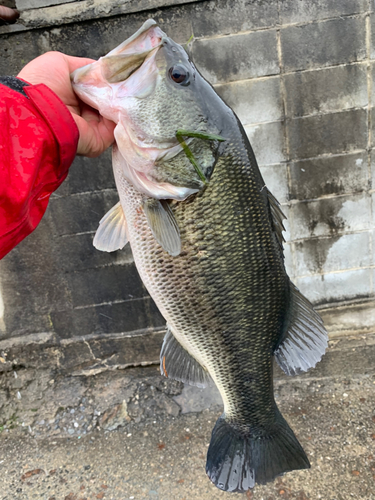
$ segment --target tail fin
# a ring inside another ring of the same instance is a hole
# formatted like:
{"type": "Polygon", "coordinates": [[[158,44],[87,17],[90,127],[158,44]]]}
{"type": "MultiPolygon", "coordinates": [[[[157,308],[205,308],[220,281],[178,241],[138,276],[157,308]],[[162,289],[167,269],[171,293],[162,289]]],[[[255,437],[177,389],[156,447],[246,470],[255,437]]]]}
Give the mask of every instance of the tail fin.
{"type": "Polygon", "coordinates": [[[227,422],[223,416],[219,418],[213,430],[210,444],[207,455],[206,472],[213,483],[221,490],[235,492],[244,492],[254,487],[255,483],[263,484],[288,471],[310,468],[309,460],[293,432],[277,408],[276,420],[272,427],[265,432],[241,425],[237,425],[227,422]]]}

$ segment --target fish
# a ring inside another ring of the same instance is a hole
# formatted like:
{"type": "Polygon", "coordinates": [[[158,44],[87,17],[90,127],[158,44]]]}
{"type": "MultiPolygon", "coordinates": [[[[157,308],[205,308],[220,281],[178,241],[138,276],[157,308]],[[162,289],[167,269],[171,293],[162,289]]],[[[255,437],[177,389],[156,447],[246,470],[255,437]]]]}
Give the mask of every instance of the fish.
{"type": "Polygon", "coordinates": [[[95,248],[105,251],[115,251],[130,242],[136,266],[143,282],[168,324],[160,355],[160,371],[165,376],[200,388],[214,382],[222,396],[224,409],[213,429],[207,454],[206,471],[209,478],[219,489],[230,492],[245,492],[289,471],[310,468],[309,460],[293,431],[277,407],[273,391],[273,360],[277,362],[287,375],[296,375],[312,368],[320,361],[327,347],[328,336],[320,315],[291,281],[285,270],[283,248],[284,215],[278,202],[266,186],[247,136],[238,118],[201,74],[184,48],[167,36],[153,20],[149,19],[134,35],[99,60],[74,72],[71,77],[73,88],[79,97],[117,124],[112,156],[114,175],[120,200],[101,220],[94,239],[95,248]]]}

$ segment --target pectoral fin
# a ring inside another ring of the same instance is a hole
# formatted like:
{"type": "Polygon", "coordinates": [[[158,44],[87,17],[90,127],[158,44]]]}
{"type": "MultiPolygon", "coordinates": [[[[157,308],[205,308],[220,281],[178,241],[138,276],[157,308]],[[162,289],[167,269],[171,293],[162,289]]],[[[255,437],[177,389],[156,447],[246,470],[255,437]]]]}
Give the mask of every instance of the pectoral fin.
{"type": "Polygon", "coordinates": [[[198,362],[195,358],[188,353],[176,339],[172,333],[170,328],[167,324],[167,332],[165,336],[160,355],[160,366],[161,374],[169,378],[202,388],[208,385],[211,378],[209,374],[198,362]]]}
{"type": "Polygon", "coordinates": [[[169,204],[166,200],[158,200],[151,198],[147,198],[142,205],[150,228],[157,242],[172,256],[176,256],[180,254],[181,250],[181,244],[179,228],[169,204]]]}
{"type": "Polygon", "coordinates": [[[121,249],[126,245],[128,241],[126,233],[126,220],[120,202],[118,202],[100,221],[93,242],[94,247],[101,251],[112,252],[121,249]]]}
{"type": "Polygon", "coordinates": [[[291,282],[291,295],[290,318],[286,333],[282,341],[275,351],[274,355],[279,365],[287,375],[294,375],[307,371],[316,365],[324,354],[328,344],[328,336],[322,320],[320,316],[315,310],[307,298],[303,296],[295,286],[291,282]]]}

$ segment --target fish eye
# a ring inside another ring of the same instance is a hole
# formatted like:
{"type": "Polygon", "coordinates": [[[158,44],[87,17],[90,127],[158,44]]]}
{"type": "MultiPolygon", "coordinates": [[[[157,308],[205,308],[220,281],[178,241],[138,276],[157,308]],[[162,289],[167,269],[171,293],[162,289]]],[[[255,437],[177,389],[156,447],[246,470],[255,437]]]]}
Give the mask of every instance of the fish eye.
{"type": "Polygon", "coordinates": [[[188,71],[184,66],[180,65],[175,65],[169,69],[169,75],[170,77],[175,83],[183,85],[188,85],[190,76],[188,71]]]}

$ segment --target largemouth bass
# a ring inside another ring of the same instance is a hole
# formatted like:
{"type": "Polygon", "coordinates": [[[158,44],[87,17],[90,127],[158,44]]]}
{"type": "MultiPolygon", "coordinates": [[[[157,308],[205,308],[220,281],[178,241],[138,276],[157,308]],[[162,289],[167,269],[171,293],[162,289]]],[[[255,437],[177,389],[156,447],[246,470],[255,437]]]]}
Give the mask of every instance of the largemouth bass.
{"type": "Polygon", "coordinates": [[[283,253],[283,216],[278,203],[266,187],[244,129],[235,114],[221,99],[198,71],[183,48],[164,34],[154,21],[149,20],[130,38],[103,58],[73,73],[72,80],[75,91],[85,101],[99,110],[102,115],[116,122],[113,168],[120,201],[101,221],[93,243],[101,250],[112,251],[123,247],[129,240],[140,276],[167,322],[167,330],[160,356],[161,371],[165,376],[202,387],[212,378],[221,393],[225,410],[213,429],[207,457],[206,473],[216,486],[225,491],[246,491],[258,483],[264,483],[287,471],[311,467],[307,457],[292,430],[277,408],[273,393],[273,357],[289,376],[315,367],[327,348],[327,335],[320,317],[309,302],[291,282],[285,271],[283,253]]]}

